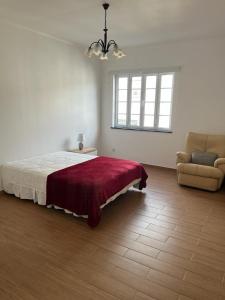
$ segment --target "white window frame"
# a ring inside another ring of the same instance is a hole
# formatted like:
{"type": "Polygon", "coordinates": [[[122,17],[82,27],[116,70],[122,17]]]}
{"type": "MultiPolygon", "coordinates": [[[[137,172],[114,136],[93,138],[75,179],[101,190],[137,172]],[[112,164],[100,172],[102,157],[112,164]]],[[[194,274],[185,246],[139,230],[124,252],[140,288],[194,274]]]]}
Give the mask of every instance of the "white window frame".
{"type": "Polygon", "coordinates": [[[123,72],[113,74],[113,83],[114,81],[113,88],[114,92],[113,101],[113,114],[112,119],[113,121],[112,128],[125,129],[145,131],[170,132],[172,132],[173,105],[174,99],[174,92],[176,76],[176,70],[172,69],[172,70],[161,71],[151,72],[123,72]],[[162,75],[167,75],[169,74],[173,74],[173,83],[171,88],[172,90],[171,100],[171,104],[170,123],[168,128],[159,127],[158,124],[159,119],[161,84],[161,79],[162,75]],[[144,106],[145,108],[146,78],[148,76],[157,76],[156,87],[155,105],[154,118],[154,127],[148,127],[144,126],[144,106]],[[132,87],[131,89],[132,81],[132,77],[139,77],[142,76],[141,91],[141,97],[140,120],[140,126],[130,125],[131,109],[131,95],[132,87]],[[128,93],[127,98],[127,112],[126,125],[119,125],[117,120],[118,116],[118,90],[119,92],[118,86],[118,82],[120,77],[128,77],[128,90],[127,88],[128,93]]]}

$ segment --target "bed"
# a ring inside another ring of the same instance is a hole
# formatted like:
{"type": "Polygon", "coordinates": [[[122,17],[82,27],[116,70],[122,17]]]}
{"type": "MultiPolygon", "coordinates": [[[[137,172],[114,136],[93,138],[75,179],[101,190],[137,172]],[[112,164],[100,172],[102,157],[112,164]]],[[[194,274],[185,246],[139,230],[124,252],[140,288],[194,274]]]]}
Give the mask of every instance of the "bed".
{"type": "Polygon", "coordinates": [[[105,157],[99,157],[91,155],[62,151],[53,153],[26,159],[7,163],[2,166],[1,171],[1,181],[2,189],[7,193],[12,194],[19,198],[31,200],[37,204],[58,209],[63,209],[66,213],[70,213],[77,216],[88,218],[88,223],[91,227],[95,227],[100,221],[102,208],[115,199],[121,194],[126,192],[130,187],[139,185],[139,189],[145,188],[146,184],[147,175],[141,165],[136,162],[105,157]],[[79,202],[73,200],[80,198],[79,202]]]}

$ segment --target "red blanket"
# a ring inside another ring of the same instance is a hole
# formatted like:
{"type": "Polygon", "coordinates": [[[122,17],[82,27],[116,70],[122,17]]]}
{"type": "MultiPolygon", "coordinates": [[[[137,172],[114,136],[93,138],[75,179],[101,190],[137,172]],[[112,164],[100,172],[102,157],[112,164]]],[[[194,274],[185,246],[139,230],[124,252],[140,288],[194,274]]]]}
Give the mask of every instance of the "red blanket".
{"type": "Polygon", "coordinates": [[[88,224],[92,227],[96,226],[99,223],[101,215],[101,206],[112,196],[119,192],[133,181],[140,178],[139,189],[146,187],[146,183],[147,175],[142,165],[133,161],[118,159],[107,157],[98,157],[96,158],[58,171],[57,171],[49,175],[47,179],[47,205],[52,204],[71,211],[79,215],[88,215],[88,224]]]}

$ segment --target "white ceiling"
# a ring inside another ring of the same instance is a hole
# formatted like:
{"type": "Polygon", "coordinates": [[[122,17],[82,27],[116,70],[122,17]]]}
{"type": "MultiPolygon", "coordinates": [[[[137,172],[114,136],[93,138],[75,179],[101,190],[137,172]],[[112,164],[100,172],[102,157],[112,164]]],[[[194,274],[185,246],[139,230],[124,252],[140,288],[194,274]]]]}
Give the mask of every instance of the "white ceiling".
{"type": "MultiPolygon", "coordinates": [[[[109,10],[108,24],[109,26],[109,37],[116,40],[122,46],[126,46],[155,43],[173,40],[188,39],[211,36],[225,35],[225,0],[110,0],[111,6],[109,10]]],[[[25,26],[36,31],[43,32],[54,36],[58,38],[86,45],[93,41],[102,37],[102,31],[104,18],[101,0],[0,0],[0,18],[7,21],[25,26]]]]}

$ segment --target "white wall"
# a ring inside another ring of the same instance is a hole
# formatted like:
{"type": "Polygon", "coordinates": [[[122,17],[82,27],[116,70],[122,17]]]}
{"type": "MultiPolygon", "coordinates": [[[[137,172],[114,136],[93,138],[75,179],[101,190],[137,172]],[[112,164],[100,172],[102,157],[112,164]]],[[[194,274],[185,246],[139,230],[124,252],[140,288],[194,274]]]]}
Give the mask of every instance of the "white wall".
{"type": "Polygon", "coordinates": [[[76,137],[79,132],[86,133],[86,146],[96,146],[98,142],[99,130],[99,97],[99,66],[91,63],[89,59],[85,57],[83,51],[76,47],[48,37],[8,24],[1,24],[0,29],[0,164],[4,162],[59,150],[77,146],[76,137]]]}
{"type": "Polygon", "coordinates": [[[126,49],[127,57],[116,61],[113,58],[104,65],[103,82],[102,111],[102,124],[101,128],[102,142],[102,146],[101,150],[102,154],[115,156],[132,159],[149,164],[175,168],[175,152],[183,149],[185,134],[189,131],[194,131],[210,133],[225,133],[225,38],[214,38],[216,39],[199,40],[184,42],[169,43],[151,46],[146,46],[126,49]],[[151,70],[151,68],[161,68],[176,67],[181,66],[181,70],[178,74],[176,84],[172,125],[173,129],[173,133],[164,133],[133,131],[110,129],[112,121],[112,78],[111,71],[130,70],[151,70]]]}
{"type": "MultiPolygon", "coordinates": [[[[126,49],[127,57],[121,60],[111,59],[103,65],[102,79],[101,134],[101,150],[102,154],[134,159],[145,163],[170,167],[175,167],[175,152],[183,148],[185,135],[189,130],[213,133],[225,133],[225,38],[209,39],[130,48],[126,49]],[[112,71],[131,70],[177,67],[182,68],[178,75],[175,94],[173,117],[173,133],[137,132],[111,129],[112,113],[112,71]]],[[[99,80],[99,73],[100,63],[87,59],[80,48],[58,41],[12,25],[1,24],[0,31],[0,164],[7,161],[74,147],[77,133],[82,132],[86,133],[86,146],[98,146],[100,117],[99,100],[101,86],[99,80]]]]}

